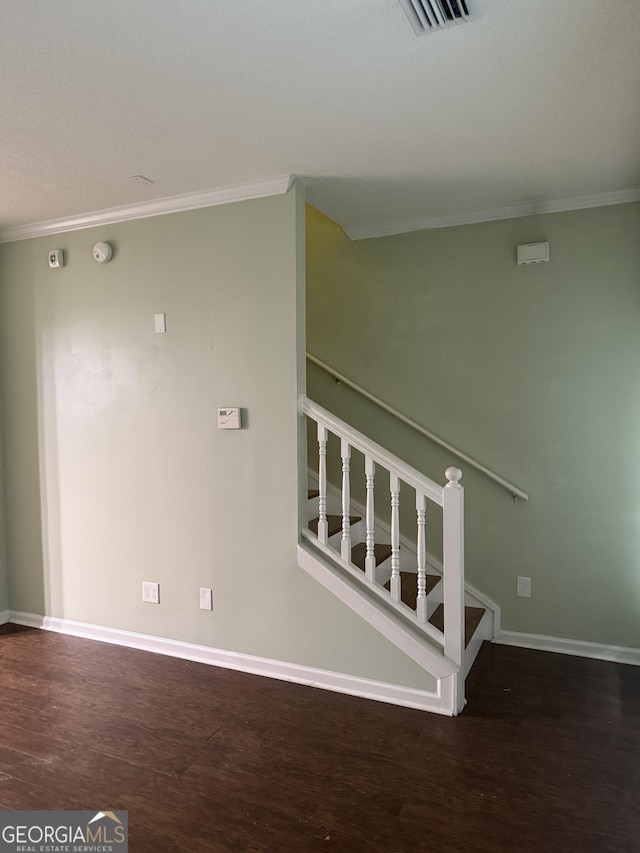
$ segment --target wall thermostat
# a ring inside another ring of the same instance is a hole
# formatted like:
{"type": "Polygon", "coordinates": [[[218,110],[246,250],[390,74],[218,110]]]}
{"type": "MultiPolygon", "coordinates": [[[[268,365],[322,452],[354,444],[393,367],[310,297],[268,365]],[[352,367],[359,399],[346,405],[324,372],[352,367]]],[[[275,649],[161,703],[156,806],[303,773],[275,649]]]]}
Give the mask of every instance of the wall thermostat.
{"type": "Polygon", "coordinates": [[[63,250],[59,249],[50,250],[48,257],[49,267],[52,268],[62,268],[64,264],[63,250]]]}
{"type": "Polygon", "coordinates": [[[217,423],[218,429],[241,429],[241,423],[240,408],[217,408],[217,423]]]}
{"type": "Polygon", "coordinates": [[[93,256],[96,261],[100,263],[108,262],[111,258],[113,253],[111,244],[104,242],[97,242],[93,248],[93,256]]]}

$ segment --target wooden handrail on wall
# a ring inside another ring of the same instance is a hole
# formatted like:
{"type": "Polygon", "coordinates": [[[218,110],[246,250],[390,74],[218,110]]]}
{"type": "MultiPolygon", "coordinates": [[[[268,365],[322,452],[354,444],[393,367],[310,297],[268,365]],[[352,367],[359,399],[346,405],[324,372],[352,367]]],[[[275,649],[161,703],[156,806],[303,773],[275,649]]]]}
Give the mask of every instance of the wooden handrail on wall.
{"type": "Polygon", "coordinates": [[[362,387],[311,354],[307,352],[306,356],[307,360],[349,387],[357,393],[375,404],[434,443],[438,445],[483,474],[510,492],[515,500],[519,499],[529,501],[529,495],[518,487],[442,439],[362,387]]]}

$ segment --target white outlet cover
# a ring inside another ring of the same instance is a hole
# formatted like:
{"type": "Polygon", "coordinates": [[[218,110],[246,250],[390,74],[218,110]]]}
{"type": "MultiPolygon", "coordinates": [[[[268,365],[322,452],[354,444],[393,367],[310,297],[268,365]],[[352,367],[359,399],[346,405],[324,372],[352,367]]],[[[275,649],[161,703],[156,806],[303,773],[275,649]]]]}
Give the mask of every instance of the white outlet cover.
{"type": "Polygon", "coordinates": [[[146,603],[150,603],[159,604],[159,583],[153,582],[142,582],[142,600],[146,603]]]}
{"type": "Polygon", "coordinates": [[[517,579],[517,596],[520,597],[531,598],[531,578],[518,576],[517,579]]]}

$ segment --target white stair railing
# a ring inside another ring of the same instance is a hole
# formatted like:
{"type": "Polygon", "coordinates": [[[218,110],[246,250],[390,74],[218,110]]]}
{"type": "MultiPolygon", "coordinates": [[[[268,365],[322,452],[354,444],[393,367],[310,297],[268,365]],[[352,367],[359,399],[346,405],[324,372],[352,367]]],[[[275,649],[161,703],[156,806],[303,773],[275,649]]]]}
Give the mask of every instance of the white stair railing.
{"type": "Polygon", "coordinates": [[[319,450],[319,505],[318,536],[319,540],[323,545],[327,545],[328,537],[327,512],[327,489],[326,460],[328,433],[327,429],[322,423],[318,422],[318,427],[317,431],[319,450]]]}
{"type": "Polygon", "coordinates": [[[318,535],[304,527],[302,537],[315,543],[318,548],[362,583],[373,585],[377,593],[387,595],[390,606],[414,621],[427,636],[441,647],[443,655],[460,667],[465,646],[464,629],[464,490],[460,483],[462,472],[456,467],[446,468],[447,485],[441,486],[310,399],[303,397],[301,403],[302,412],[317,425],[318,453],[318,535]],[[442,508],[444,632],[428,622],[427,562],[427,500],[442,508]],[[415,548],[416,608],[412,612],[402,601],[402,583],[400,553],[400,506],[401,482],[414,488],[416,495],[416,531],[415,548]],[[391,528],[391,577],[388,591],[376,581],[374,494],[374,478],[376,469],[381,467],[389,472],[391,528]],[[365,495],[365,560],[363,573],[352,564],[351,489],[351,449],[355,449],[364,455],[365,495]],[[327,516],[327,446],[329,434],[336,435],[340,442],[341,470],[341,530],[334,534],[336,542],[330,537],[327,516]]]}
{"type": "Polygon", "coordinates": [[[390,587],[391,597],[396,601],[401,601],[400,555],[400,531],[399,527],[400,523],[399,518],[400,496],[400,481],[398,476],[390,470],[391,521],[391,572],[390,587]]]}
{"type": "Polygon", "coordinates": [[[365,455],[366,521],[366,539],[365,574],[368,580],[373,582],[375,578],[376,561],[375,556],[375,515],[374,492],[374,485],[375,463],[371,456],[365,455]]]}
{"type": "Polygon", "coordinates": [[[341,445],[342,471],[342,524],[341,547],[341,558],[348,562],[351,560],[351,554],[350,511],[351,504],[350,481],[350,468],[351,448],[348,442],[342,438],[341,445]]]}
{"type": "Polygon", "coordinates": [[[424,623],[427,621],[427,583],[426,560],[426,499],[424,494],[416,492],[417,536],[417,546],[416,550],[417,558],[417,600],[416,613],[418,620],[424,623]]]}

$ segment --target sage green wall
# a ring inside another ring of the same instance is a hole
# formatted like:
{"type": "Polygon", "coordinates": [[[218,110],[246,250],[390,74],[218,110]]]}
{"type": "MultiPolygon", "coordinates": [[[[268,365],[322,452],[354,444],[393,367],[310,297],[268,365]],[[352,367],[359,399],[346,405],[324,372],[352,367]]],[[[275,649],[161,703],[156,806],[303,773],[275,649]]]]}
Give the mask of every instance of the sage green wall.
{"type": "Polygon", "coordinates": [[[2,437],[2,414],[0,405],[0,614],[7,611],[9,607],[8,587],[6,557],[5,515],[4,500],[4,472],[2,446],[1,435],[2,437]]]}
{"type": "MultiPolygon", "coordinates": [[[[463,464],[466,493],[466,555],[468,579],[502,606],[504,628],[640,648],[640,231],[640,204],[628,204],[351,242],[335,224],[310,208],[308,212],[308,350],[410,417],[530,493],[530,502],[514,504],[510,495],[463,464]],[[517,244],[550,240],[550,263],[518,267],[515,258],[517,244]],[[515,596],[517,575],[531,576],[533,596],[529,601],[515,596]]],[[[313,367],[308,368],[308,395],[354,424],[441,483],[446,465],[460,463],[313,367]]]]}
{"type": "Polygon", "coordinates": [[[298,383],[304,388],[304,363],[296,349],[304,350],[304,200],[299,185],[285,195],[7,244],[0,247],[0,328],[10,608],[155,635],[432,690],[434,681],[297,567],[298,513],[297,443],[300,420],[297,416],[298,383]],[[216,407],[237,405],[247,410],[247,428],[240,431],[217,431],[216,407]],[[108,240],[116,247],[112,262],[95,264],[90,249],[97,240],[108,240]],[[160,582],[160,606],[141,603],[141,581],[160,582]],[[199,587],[214,587],[214,612],[199,611],[199,587]],[[46,252],[55,246],[65,250],[65,267],[49,270],[46,252]],[[167,334],[154,333],[154,313],[167,312],[167,334]]]}

